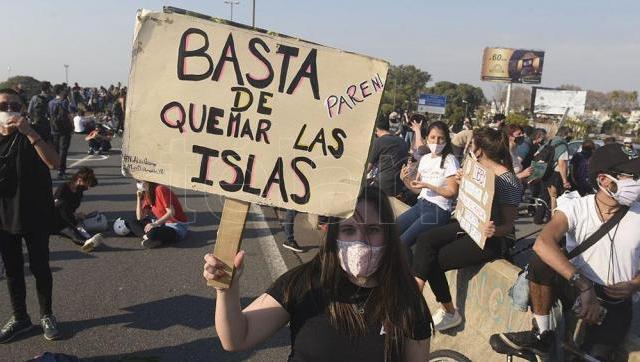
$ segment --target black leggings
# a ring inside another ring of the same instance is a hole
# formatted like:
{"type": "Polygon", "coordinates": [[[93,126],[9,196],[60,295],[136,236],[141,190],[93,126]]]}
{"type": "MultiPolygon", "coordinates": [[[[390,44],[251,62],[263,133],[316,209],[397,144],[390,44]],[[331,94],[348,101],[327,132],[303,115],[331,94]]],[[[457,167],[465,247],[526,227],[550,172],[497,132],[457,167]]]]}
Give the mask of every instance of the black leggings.
{"type": "Polygon", "coordinates": [[[9,294],[14,316],[18,319],[23,319],[27,317],[26,292],[22,243],[23,237],[27,247],[29,259],[29,266],[31,273],[35,276],[37,293],[41,316],[52,314],[52,287],[53,283],[51,271],[49,265],[49,237],[48,233],[33,233],[21,235],[8,233],[4,231],[0,231],[0,252],[6,269],[7,283],[9,294]]]}
{"type": "Polygon", "coordinates": [[[453,270],[484,263],[498,259],[503,257],[513,241],[500,237],[489,238],[486,242],[485,248],[481,249],[475,241],[465,233],[459,237],[458,233],[464,232],[457,221],[430,230],[423,233],[418,237],[414,251],[413,266],[414,276],[428,282],[438,302],[443,303],[450,303],[452,299],[445,273],[446,271],[453,270]]]}
{"type": "Polygon", "coordinates": [[[132,227],[132,231],[135,235],[139,237],[146,236],[148,239],[162,242],[164,244],[171,244],[175,243],[179,241],[178,235],[175,229],[164,225],[153,228],[148,232],[144,234],[144,227],[152,221],[147,218],[140,220],[128,220],[129,223],[132,227]]]}

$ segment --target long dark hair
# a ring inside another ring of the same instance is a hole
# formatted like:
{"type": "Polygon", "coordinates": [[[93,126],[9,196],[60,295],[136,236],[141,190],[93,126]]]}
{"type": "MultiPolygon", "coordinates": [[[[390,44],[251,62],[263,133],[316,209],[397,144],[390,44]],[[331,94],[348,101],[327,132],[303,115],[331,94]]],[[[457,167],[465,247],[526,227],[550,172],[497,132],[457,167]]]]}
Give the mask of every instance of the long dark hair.
{"type": "Polygon", "coordinates": [[[434,128],[442,131],[445,136],[445,146],[441,154],[441,159],[440,168],[444,168],[444,163],[448,155],[453,153],[451,139],[448,127],[444,122],[440,121],[435,121],[428,126],[426,134],[426,139],[434,128]]]}
{"type": "Polygon", "coordinates": [[[512,158],[509,149],[509,143],[508,136],[503,132],[486,127],[474,130],[473,135],[473,140],[476,147],[480,148],[487,157],[493,161],[505,167],[513,173],[513,167],[512,158]]]}
{"type": "Polygon", "coordinates": [[[81,179],[87,182],[90,187],[95,187],[98,183],[98,182],[95,176],[93,169],[92,169],[88,167],[80,167],[80,169],[73,175],[68,183],[69,185],[74,184],[77,180],[81,179]]]}
{"type": "Polygon", "coordinates": [[[285,288],[284,300],[287,304],[292,298],[306,294],[313,288],[320,288],[327,303],[326,312],[332,326],[351,338],[365,335],[368,323],[381,323],[385,330],[385,360],[391,360],[395,354],[402,355],[404,351],[404,337],[412,337],[417,321],[429,321],[430,317],[424,300],[411,273],[406,251],[400,240],[395,224],[395,218],[387,196],[377,187],[367,186],[362,191],[357,201],[372,202],[379,212],[385,240],[384,252],[378,268],[372,276],[378,281],[370,297],[371,314],[366,317],[356,311],[353,304],[344,302],[344,288],[350,281],[340,265],[338,256],[337,239],[339,232],[339,219],[329,218],[328,232],[319,252],[311,261],[300,266],[292,272],[290,284],[285,288]],[[320,285],[313,285],[313,278],[320,274],[320,285]]]}
{"type": "Polygon", "coordinates": [[[145,181],[148,185],[148,190],[145,194],[145,198],[148,204],[152,206],[154,206],[156,201],[156,188],[158,184],[151,182],[145,181]]]}

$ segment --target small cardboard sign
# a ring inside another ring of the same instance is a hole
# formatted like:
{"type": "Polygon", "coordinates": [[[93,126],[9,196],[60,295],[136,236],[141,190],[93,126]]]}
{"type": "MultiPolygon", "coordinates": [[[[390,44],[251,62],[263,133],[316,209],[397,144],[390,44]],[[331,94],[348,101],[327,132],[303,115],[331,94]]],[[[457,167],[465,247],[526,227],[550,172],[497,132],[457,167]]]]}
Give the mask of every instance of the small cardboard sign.
{"type": "Polygon", "coordinates": [[[491,218],[492,203],[495,189],[495,174],[490,170],[480,165],[477,161],[467,158],[463,166],[463,176],[461,181],[455,215],[462,229],[483,249],[487,238],[483,230],[491,218]]]}

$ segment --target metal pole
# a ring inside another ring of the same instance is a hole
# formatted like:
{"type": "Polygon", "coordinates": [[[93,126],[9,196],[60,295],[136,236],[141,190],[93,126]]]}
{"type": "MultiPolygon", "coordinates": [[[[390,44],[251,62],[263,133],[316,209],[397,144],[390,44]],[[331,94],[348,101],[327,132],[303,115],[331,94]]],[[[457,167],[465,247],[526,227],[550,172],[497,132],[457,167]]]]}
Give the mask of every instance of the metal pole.
{"type": "Polygon", "coordinates": [[[507,88],[506,102],[505,109],[505,113],[504,111],[505,116],[509,114],[510,104],[511,94],[512,88],[512,84],[513,83],[509,82],[507,88]]]}
{"type": "Polygon", "coordinates": [[[224,3],[230,5],[230,20],[233,21],[233,6],[239,4],[239,1],[227,0],[225,0],[224,3]]]}
{"type": "Polygon", "coordinates": [[[255,0],[253,0],[252,3],[252,27],[256,28],[255,27],[255,8],[256,10],[255,4],[255,0]]]}
{"type": "Polygon", "coordinates": [[[68,76],[68,70],[69,66],[68,64],[64,64],[65,70],[65,82],[68,86],[69,83],[68,76]]]}
{"type": "Polygon", "coordinates": [[[395,111],[396,107],[396,102],[397,84],[397,80],[395,76],[394,78],[394,88],[393,105],[393,111],[395,111]]]}

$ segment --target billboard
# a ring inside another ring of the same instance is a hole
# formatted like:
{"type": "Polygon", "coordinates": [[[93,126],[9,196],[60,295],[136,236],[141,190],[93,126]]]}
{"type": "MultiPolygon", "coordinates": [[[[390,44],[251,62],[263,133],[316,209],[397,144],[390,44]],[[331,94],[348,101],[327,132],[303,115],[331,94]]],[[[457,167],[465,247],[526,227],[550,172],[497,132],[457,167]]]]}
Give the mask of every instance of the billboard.
{"type": "Polygon", "coordinates": [[[575,116],[584,114],[586,102],[587,91],[580,91],[553,89],[548,88],[534,87],[532,91],[532,106],[533,112],[538,114],[563,115],[568,108],[567,116],[575,116]]]}
{"type": "Polygon", "coordinates": [[[505,48],[492,48],[488,47],[484,49],[481,77],[482,81],[509,82],[514,83],[537,84],[541,83],[542,72],[545,52],[538,50],[532,50],[505,48]]]}
{"type": "Polygon", "coordinates": [[[381,60],[222,20],[167,9],[163,12],[139,11],[135,28],[123,142],[123,169],[137,179],[220,195],[233,199],[323,215],[347,217],[353,212],[362,183],[375,122],[387,75],[388,63],[381,60]]]}
{"type": "Polygon", "coordinates": [[[417,111],[420,112],[426,113],[441,114],[445,114],[446,104],[446,96],[437,95],[429,94],[423,94],[419,96],[418,103],[417,111]]]}

